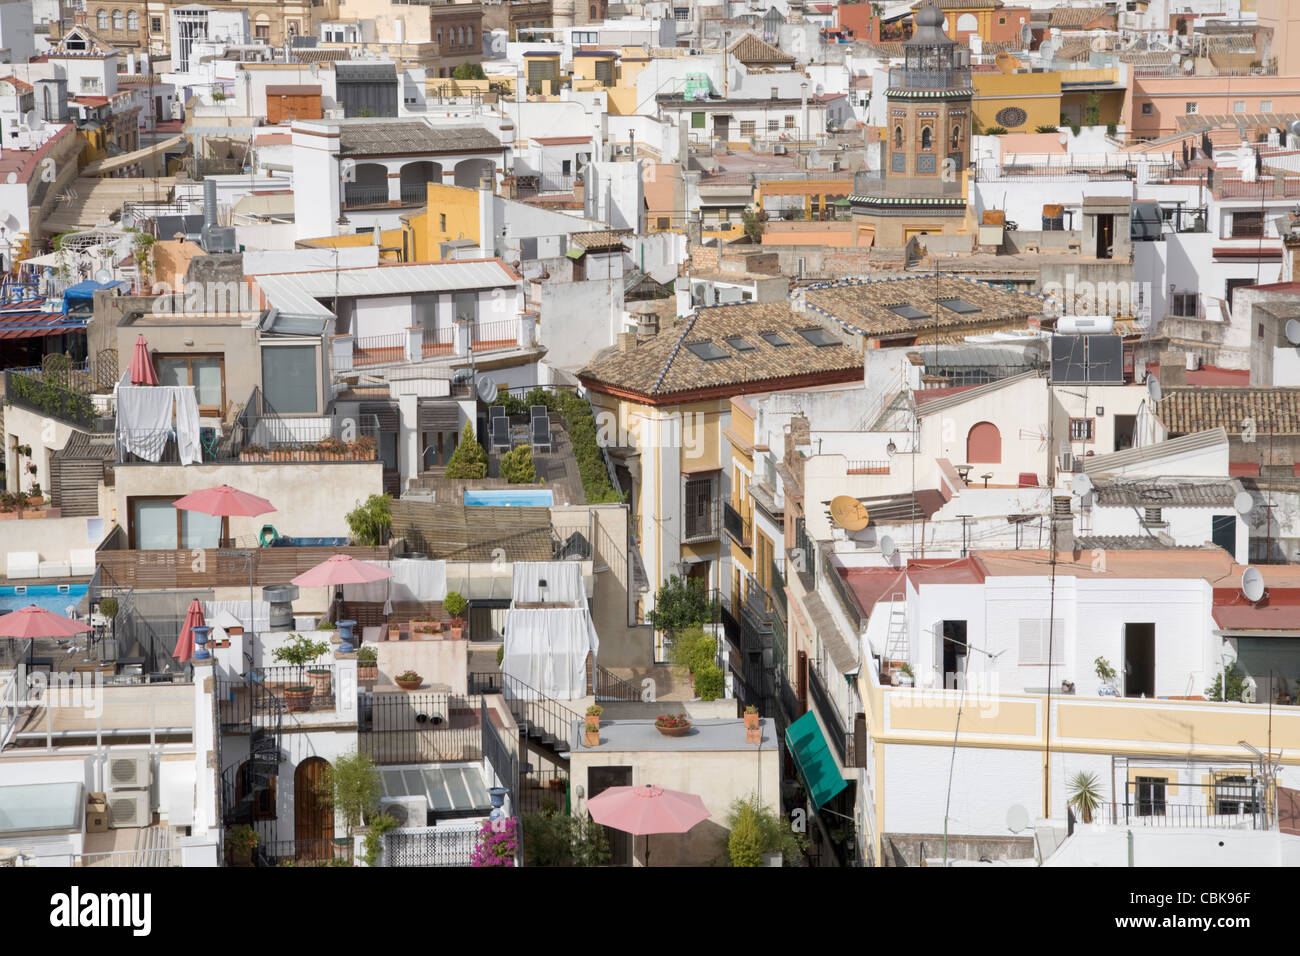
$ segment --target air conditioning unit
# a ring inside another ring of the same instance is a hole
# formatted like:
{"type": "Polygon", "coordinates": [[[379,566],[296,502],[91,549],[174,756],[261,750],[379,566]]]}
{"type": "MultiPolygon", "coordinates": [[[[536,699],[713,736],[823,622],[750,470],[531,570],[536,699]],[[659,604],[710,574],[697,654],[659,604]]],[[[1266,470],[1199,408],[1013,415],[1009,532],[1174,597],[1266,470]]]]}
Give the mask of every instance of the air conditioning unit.
{"type": "Polygon", "coordinates": [[[787,148],[784,144],[778,143],[773,146],[773,155],[787,155],[787,148]]]}
{"type": "Polygon", "coordinates": [[[422,796],[406,796],[393,798],[381,798],[380,803],[381,812],[386,813],[394,819],[399,827],[423,827],[427,826],[428,803],[427,798],[422,796]]]}
{"type": "Polygon", "coordinates": [[[151,785],[151,761],[148,755],[109,756],[107,788],[111,791],[136,790],[147,790],[151,785]]]}
{"type": "Polygon", "coordinates": [[[149,794],[148,790],[135,790],[109,793],[107,800],[110,828],[145,827],[152,823],[152,814],[150,809],[149,794]]]}

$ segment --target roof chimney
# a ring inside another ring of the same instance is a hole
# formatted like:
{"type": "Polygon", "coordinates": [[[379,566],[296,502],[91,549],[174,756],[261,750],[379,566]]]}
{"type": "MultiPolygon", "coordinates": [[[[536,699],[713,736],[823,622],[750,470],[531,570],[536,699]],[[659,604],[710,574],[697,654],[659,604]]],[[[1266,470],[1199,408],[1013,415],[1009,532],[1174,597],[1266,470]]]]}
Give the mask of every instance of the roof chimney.
{"type": "Polygon", "coordinates": [[[210,178],[204,178],[204,190],[203,225],[205,230],[217,226],[217,192],[215,179],[210,178]]]}
{"type": "Polygon", "coordinates": [[[621,352],[629,352],[634,350],[637,344],[638,337],[636,332],[620,332],[617,337],[619,350],[621,352]]]}
{"type": "Polygon", "coordinates": [[[1174,350],[1164,351],[1159,354],[1159,377],[1162,387],[1187,385],[1186,374],[1186,369],[1187,358],[1185,352],[1174,350]]]}

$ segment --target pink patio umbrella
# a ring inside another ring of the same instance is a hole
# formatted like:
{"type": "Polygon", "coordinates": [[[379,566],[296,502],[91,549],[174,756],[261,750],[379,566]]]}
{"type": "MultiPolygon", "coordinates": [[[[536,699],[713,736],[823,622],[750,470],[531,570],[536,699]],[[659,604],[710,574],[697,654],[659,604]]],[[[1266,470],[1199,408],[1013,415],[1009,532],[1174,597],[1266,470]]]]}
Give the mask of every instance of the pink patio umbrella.
{"type": "Polygon", "coordinates": [[[182,662],[190,661],[194,656],[195,645],[193,628],[205,626],[205,619],[201,603],[196,598],[190,605],[173,654],[174,658],[182,662]]]}
{"type": "Polygon", "coordinates": [[[130,380],[132,385],[148,385],[155,386],[160,384],[149,353],[147,341],[142,334],[137,336],[129,368],[130,380]]]}
{"type": "MultiPolygon", "coordinates": [[[[0,616],[0,638],[21,639],[33,641],[38,638],[66,638],[93,631],[89,625],[47,610],[36,605],[31,606],[0,616]]],[[[33,645],[29,645],[29,657],[31,649],[33,645]]]]}
{"type": "Polygon", "coordinates": [[[228,538],[228,518],[232,516],[251,517],[276,511],[275,507],[266,499],[241,491],[223,483],[223,485],[197,491],[183,497],[174,502],[174,506],[179,509],[193,511],[222,518],[222,538],[228,538]]]}
{"type": "MultiPolygon", "coordinates": [[[[347,555],[338,554],[292,579],[291,583],[300,587],[330,587],[348,584],[363,584],[391,578],[391,571],[367,562],[357,560],[347,555]]],[[[338,621],[342,642],[339,649],[343,653],[351,653],[353,649],[350,640],[354,621],[338,621]]]]}
{"type": "Polygon", "coordinates": [[[597,823],[633,834],[646,836],[646,866],[649,862],[649,836],[658,833],[685,833],[711,815],[698,795],[669,790],[655,785],[610,787],[588,801],[587,808],[593,820],[597,823]]]}

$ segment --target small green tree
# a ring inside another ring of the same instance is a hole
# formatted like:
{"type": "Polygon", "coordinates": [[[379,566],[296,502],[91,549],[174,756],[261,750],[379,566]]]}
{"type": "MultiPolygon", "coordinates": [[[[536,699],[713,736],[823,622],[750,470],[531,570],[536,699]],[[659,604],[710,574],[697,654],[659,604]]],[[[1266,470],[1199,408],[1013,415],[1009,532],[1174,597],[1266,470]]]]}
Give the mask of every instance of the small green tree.
{"type": "Polygon", "coordinates": [[[755,244],[761,243],[767,217],[764,211],[747,208],[741,212],[745,237],[751,242],[755,244]]]}
{"type": "Polygon", "coordinates": [[[382,789],[378,772],[370,757],[365,752],[355,751],[337,758],[326,770],[326,785],[332,793],[334,808],[342,814],[349,835],[366,819],[376,814],[382,789]]]}
{"type": "Polygon", "coordinates": [[[531,449],[529,445],[521,445],[502,455],[499,465],[501,477],[511,484],[529,484],[537,481],[537,475],[531,449]]]}
{"type": "Polygon", "coordinates": [[[459,618],[463,616],[468,607],[468,602],[458,591],[448,591],[445,596],[442,603],[444,610],[454,618],[459,618]]]}
{"type": "Polygon", "coordinates": [[[1100,125],[1101,117],[1101,93],[1094,91],[1087,95],[1085,110],[1085,124],[1089,126],[1095,126],[1100,125]]]}
{"type": "Polygon", "coordinates": [[[275,649],[272,654],[273,660],[296,667],[298,671],[299,686],[303,686],[303,670],[307,664],[311,663],[330,650],[330,643],[323,641],[313,641],[300,634],[292,634],[291,641],[275,649]]]}
{"type": "Polygon", "coordinates": [[[783,865],[801,865],[805,860],[806,839],[794,831],[789,820],[776,811],[764,805],[756,794],[752,794],[747,798],[739,798],[733,801],[728,813],[727,826],[734,832],[743,818],[750,818],[758,829],[760,854],[781,852],[783,865]]]}
{"type": "Polygon", "coordinates": [[[714,663],[710,663],[696,671],[694,677],[694,688],[697,695],[703,701],[712,701],[722,698],[725,692],[725,675],[721,668],[714,663]]]}
{"type": "Polygon", "coordinates": [[[717,654],[717,640],[697,625],[686,629],[679,634],[671,650],[672,663],[685,667],[692,673],[697,673],[715,662],[717,654]]]}
{"type": "Polygon", "coordinates": [[[742,802],[735,808],[728,845],[730,859],[732,867],[758,867],[762,865],[763,848],[762,843],[762,835],[753,802],[742,802]]]}
{"type": "Polygon", "coordinates": [[[1233,662],[1226,670],[1227,682],[1226,696],[1224,690],[1224,674],[1216,674],[1212,685],[1205,692],[1208,700],[1222,702],[1240,702],[1242,698],[1242,693],[1245,688],[1245,675],[1237,663],[1233,662]]]}
{"type": "Polygon", "coordinates": [[[1068,806],[1075,810],[1083,823],[1091,823],[1095,811],[1100,807],[1102,800],[1099,783],[1095,774],[1080,771],[1072,776],[1068,784],[1068,806]]]}
{"type": "Polygon", "coordinates": [[[488,469],[488,460],[487,453],[477,441],[472,424],[467,421],[463,427],[460,441],[448,462],[445,471],[445,477],[456,479],[480,479],[486,477],[488,469]]]}
{"type": "Polygon", "coordinates": [[[655,628],[676,633],[694,625],[701,625],[712,618],[713,605],[708,596],[703,582],[697,578],[681,578],[673,574],[656,592],[655,608],[646,615],[655,628]]]}
{"type": "Polygon", "coordinates": [[[1059,130],[1057,126],[1049,125],[1038,125],[1035,129],[1036,133],[1045,134],[1055,133],[1059,130]]]}
{"type": "Polygon", "coordinates": [[[398,827],[398,822],[395,818],[386,813],[369,818],[369,828],[363,842],[363,850],[360,858],[367,866],[372,867],[377,865],[383,850],[383,837],[389,831],[398,827]]]}
{"type": "Polygon", "coordinates": [[[570,843],[573,861],[576,866],[588,867],[601,866],[609,862],[612,854],[603,826],[594,822],[588,815],[572,819],[571,827],[572,835],[570,843]]]}
{"type": "Polygon", "coordinates": [[[357,545],[375,547],[383,544],[391,530],[392,523],[391,504],[391,496],[384,494],[371,494],[364,504],[360,503],[346,517],[352,538],[357,545]]]}
{"type": "Polygon", "coordinates": [[[486,75],[480,64],[475,63],[464,63],[454,69],[452,75],[454,79],[461,80],[481,80],[486,79],[486,75]]]}

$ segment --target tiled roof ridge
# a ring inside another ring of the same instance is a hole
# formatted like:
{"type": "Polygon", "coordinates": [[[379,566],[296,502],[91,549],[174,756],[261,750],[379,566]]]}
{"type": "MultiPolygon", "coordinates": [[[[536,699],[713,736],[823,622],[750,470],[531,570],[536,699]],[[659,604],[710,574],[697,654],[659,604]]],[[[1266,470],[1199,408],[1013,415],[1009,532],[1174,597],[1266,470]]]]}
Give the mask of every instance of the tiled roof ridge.
{"type": "Polygon", "coordinates": [[[687,337],[690,333],[698,317],[698,311],[693,313],[684,324],[684,328],[667,357],[658,377],[651,389],[651,394],[657,393],[674,361],[687,337]]]}

